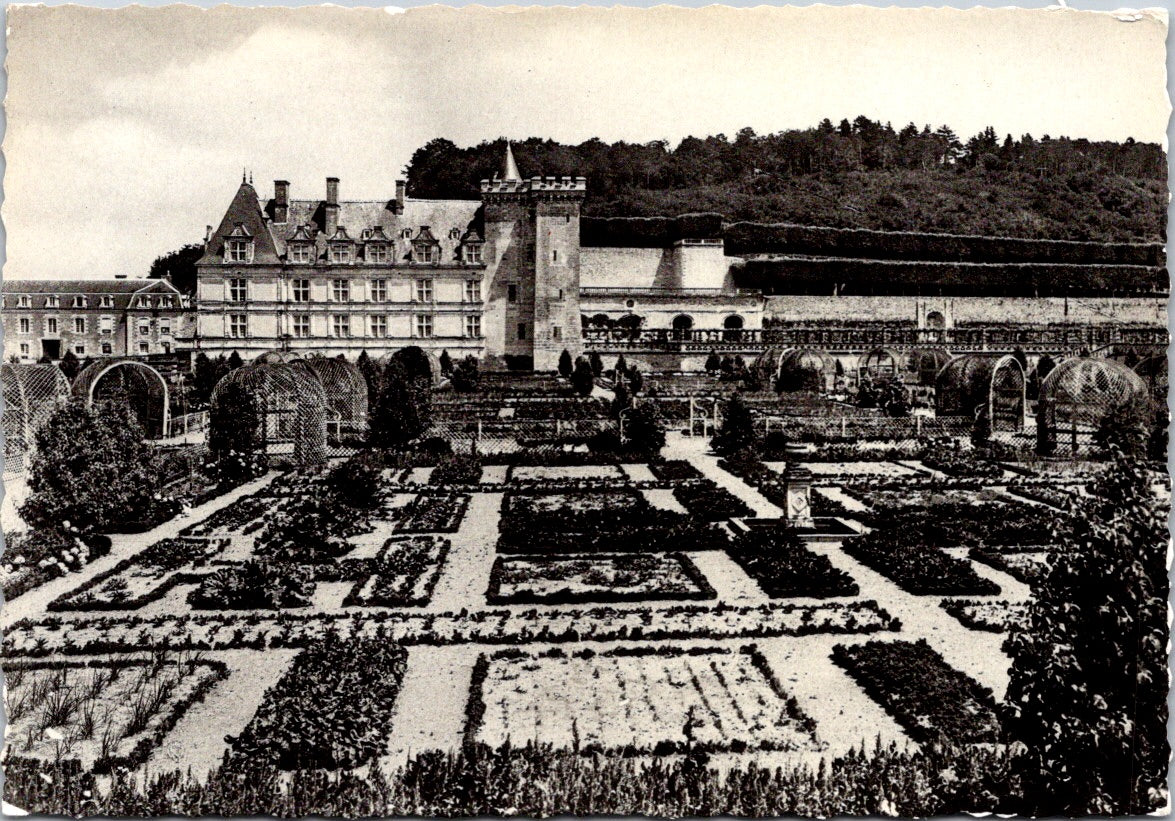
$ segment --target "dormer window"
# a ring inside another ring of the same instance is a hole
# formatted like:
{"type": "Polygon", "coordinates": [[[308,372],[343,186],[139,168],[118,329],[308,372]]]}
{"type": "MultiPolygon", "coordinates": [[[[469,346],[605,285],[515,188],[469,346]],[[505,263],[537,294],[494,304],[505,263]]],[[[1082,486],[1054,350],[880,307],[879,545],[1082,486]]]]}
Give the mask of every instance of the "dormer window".
{"type": "Polygon", "coordinates": [[[243,239],[231,239],[226,244],[226,260],[231,263],[248,263],[251,259],[252,241],[243,239]]]}
{"type": "Polygon", "coordinates": [[[418,234],[413,240],[413,261],[417,263],[438,263],[440,259],[440,243],[432,234],[429,226],[422,226],[418,234]]]}
{"type": "Polygon", "coordinates": [[[467,243],[462,246],[463,262],[470,264],[480,264],[483,260],[483,243],[477,242],[467,243]]]}
{"type": "Polygon", "coordinates": [[[45,308],[60,308],[60,301],[59,296],[53,295],[47,297],[45,301],[45,308]]]}
{"type": "Polygon", "coordinates": [[[350,264],[353,260],[353,243],[344,226],[339,225],[334,234],[328,241],[328,258],[331,264],[350,264]]]}
{"type": "Polygon", "coordinates": [[[307,242],[299,242],[295,243],[291,243],[289,247],[289,258],[291,262],[299,264],[307,264],[311,262],[312,255],[311,250],[311,244],[307,242]]]}
{"type": "Polygon", "coordinates": [[[253,237],[245,228],[242,223],[238,222],[231,233],[226,237],[224,254],[226,263],[251,263],[253,256],[253,237]]]}
{"type": "Polygon", "coordinates": [[[74,296],[72,303],[72,308],[86,308],[88,304],[87,297],[78,295],[80,296],[74,296]]]}
{"type": "Polygon", "coordinates": [[[367,262],[373,264],[387,264],[389,257],[387,242],[368,242],[366,246],[365,255],[367,262]]]}
{"type": "Polygon", "coordinates": [[[333,242],[330,245],[330,252],[329,257],[331,264],[337,265],[351,263],[351,247],[350,243],[333,242]]]}
{"type": "MultiPolygon", "coordinates": [[[[114,308],[114,301],[112,296],[108,295],[103,295],[100,300],[100,306],[103,308],[114,308]]],[[[85,299],[81,298],[83,304],[79,305],[77,303],[77,298],[75,298],[75,307],[85,307],[85,299]]]]}
{"type": "Polygon", "coordinates": [[[18,297],[18,307],[23,308],[31,308],[31,298],[27,295],[22,295],[18,297]]]}

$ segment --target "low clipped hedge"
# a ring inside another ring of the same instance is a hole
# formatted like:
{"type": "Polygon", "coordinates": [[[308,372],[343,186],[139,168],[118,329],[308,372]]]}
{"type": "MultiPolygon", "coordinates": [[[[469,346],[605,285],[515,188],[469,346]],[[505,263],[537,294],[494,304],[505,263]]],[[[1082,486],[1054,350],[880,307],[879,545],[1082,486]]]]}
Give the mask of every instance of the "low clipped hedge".
{"type": "Polygon", "coordinates": [[[965,674],[953,668],[924,639],[916,642],[875,640],[855,645],[836,645],[832,654],[833,661],[848,672],[869,696],[882,706],[914,740],[920,743],[945,742],[950,745],[998,742],[1002,733],[992,692],[965,674]]]}

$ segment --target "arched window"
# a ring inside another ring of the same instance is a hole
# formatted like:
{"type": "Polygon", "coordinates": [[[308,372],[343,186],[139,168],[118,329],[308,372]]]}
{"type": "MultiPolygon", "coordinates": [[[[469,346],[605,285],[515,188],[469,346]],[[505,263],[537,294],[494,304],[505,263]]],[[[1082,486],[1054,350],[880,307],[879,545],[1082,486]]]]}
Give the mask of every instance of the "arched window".
{"type": "Polygon", "coordinates": [[[926,323],[926,328],[934,330],[941,330],[945,328],[945,317],[940,311],[930,311],[926,316],[925,325],[926,323]]]}
{"type": "Polygon", "coordinates": [[[742,317],[736,314],[728,316],[724,319],[723,326],[724,327],[723,338],[726,341],[737,341],[741,339],[744,325],[744,321],[742,317]]]}
{"type": "Polygon", "coordinates": [[[672,328],[674,337],[680,339],[685,338],[693,328],[693,320],[691,316],[682,314],[675,317],[672,321],[672,328]]]}

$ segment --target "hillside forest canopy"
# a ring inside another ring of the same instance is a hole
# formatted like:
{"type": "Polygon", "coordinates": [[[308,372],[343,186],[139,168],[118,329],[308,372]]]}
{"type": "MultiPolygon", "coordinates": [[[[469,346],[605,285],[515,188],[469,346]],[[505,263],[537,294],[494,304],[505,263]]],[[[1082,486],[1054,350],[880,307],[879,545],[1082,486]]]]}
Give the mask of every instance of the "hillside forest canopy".
{"type": "MultiPolygon", "coordinates": [[[[718,211],[729,221],[783,222],[822,226],[1104,242],[1153,242],[1165,240],[1167,188],[1166,156],[1158,144],[1025,135],[1000,137],[992,126],[963,141],[951,128],[907,125],[899,129],[861,116],[835,125],[827,118],[815,127],[760,135],[745,127],[734,136],[685,137],[674,149],[665,139],[642,144],[592,139],[574,146],[536,137],[512,143],[521,176],[584,176],[588,180],[584,216],[643,217],[718,211]]],[[[438,137],[417,150],[406,168],[409,195],[420,198],[478,198],[480,181],[501,174],[504,138],[464,148],[438,137]]]]}

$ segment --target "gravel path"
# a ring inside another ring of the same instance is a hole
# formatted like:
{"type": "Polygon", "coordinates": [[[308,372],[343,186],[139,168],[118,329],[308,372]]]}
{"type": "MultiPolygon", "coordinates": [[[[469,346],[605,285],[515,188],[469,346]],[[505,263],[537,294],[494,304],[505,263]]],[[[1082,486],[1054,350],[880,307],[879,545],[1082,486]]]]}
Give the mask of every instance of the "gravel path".
{"type": "Polygon", "coordinates": [[[396,702],[387,751],[380,764],[387,769],[403,764],[411,754],[432,749],[455,750],[460,747],[465,725],[465,712],[473,666],[482,649],[477,644],[445,647],[415,646],[409,648],[407,668],[396,702]]]}
{"type": "Polygon", "coordinates": [[[476,493],[471,495],[471,501],[458,531],[451,536],[452,543],[446,563],[430,602],[426,607],[427,611],[434,612],[484,609],[485,597],[494,560],[503,493],[476,493]]]}
{"type": "Polygon", "coordinates": [[[769,602],[770,599],[747,573],[723,551],[695,551],[686,554],[695,564],[716,591],[719,602],[739,605],[751,605],[769,602]]]}
{"type": "Polygon", "coordinates": [[[246,650],[230,651],[208,655],[229,664],[230,676],[218,683],[203,702],[192,706],[179,721],[144,765],[150,771],[180,769],[202,779],[220,764],[227,746],[225,735],[239,735],[252,718],[266,690],[277,682],[299,651],[269,649],[264,652],[246,650]]]}

